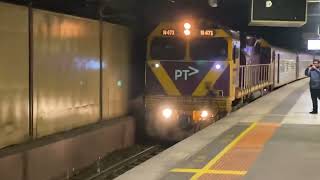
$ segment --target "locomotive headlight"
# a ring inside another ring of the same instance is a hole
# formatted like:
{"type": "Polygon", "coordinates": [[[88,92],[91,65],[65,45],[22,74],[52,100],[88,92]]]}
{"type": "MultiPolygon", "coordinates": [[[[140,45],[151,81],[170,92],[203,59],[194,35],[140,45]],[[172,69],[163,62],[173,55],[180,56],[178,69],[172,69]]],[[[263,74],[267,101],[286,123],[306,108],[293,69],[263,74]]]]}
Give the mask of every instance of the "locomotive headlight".
{"type": "Polygon", "coordinates": [[[168,108],[166,108],[162,111],[162,115],[167,119],[169,119],[172,115],[173,112],[172,109],[168,108]]]}
{"type": "Polygon", "coordinates": [[[200,118],[207,118],[209,115],[208,111],[202,111],[200,116],[202,117],[200,118]]]}
{"type": "Polygon", "coordinates": [[[187,36],[188,36],[192,33],[191,32],[189,29],[185,29],[187,30],[184,30],[184,34],[187,36]]]}
{"type": "Polygon", "coordinates": [[[191,24],[190,23],[186,23],[185,22],[184,27],[186,30],[190,30],[191,28],[191,24]]]}
{"type": "Polygon", "coordinates": [[[184,32],[185,36],[190,36],[191,34],[191,27],[192,27],[190,23],[189,22],[185,22],[187,23],[184,23],[184,32]]]}
{"type": "Polygon", "coordinates": [[[221,65],[220,64],[216,64],[215,67],[218,71],[219,70],[221,69],[221,65]]]}

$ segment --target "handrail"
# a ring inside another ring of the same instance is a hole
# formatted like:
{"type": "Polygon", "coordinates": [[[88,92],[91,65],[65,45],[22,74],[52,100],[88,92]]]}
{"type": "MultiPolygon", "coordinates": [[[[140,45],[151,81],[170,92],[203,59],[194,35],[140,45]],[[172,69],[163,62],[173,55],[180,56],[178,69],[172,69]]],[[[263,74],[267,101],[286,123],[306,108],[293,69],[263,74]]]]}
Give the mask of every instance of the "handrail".
{"type": "Polygon", "coordinates": [[[273,76],[271,72],[272,72],[272,68],[271,64],[257,64],[253,65],[244,65],[240,66],[239,73],[240,75],[239,79],[240,77],[239,85],[240,89],[248,89],[253,87],[259,85],[272,82],[273,76]]]}

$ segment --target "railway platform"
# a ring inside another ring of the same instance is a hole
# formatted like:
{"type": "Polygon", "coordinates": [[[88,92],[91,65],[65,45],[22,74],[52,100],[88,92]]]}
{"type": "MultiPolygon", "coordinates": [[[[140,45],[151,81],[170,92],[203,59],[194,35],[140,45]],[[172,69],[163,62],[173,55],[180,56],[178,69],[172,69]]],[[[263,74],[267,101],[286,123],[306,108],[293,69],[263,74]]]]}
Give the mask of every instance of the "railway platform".
{"type": "Polygon", "coordinates": [[[320,155],[320,115],[310,115],[309,112],[312,108],[308,84],[308,79],[304,79],[285,86],[251,103],[192,136],[182,141],[160,154],[122,175],[117,178],[117,180],[139,180],[143,179],[148,180],[167,180],[204,179],[235,180],[241,179],[250,180],[286,180],[319,179],[320,155]]]}

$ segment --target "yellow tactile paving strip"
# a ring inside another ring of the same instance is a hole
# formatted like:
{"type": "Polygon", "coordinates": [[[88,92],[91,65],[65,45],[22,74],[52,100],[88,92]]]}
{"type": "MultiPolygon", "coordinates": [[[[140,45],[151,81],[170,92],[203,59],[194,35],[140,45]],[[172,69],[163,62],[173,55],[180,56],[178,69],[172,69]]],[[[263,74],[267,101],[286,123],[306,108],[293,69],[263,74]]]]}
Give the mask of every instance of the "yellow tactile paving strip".
{"type": "Polygon", "coordinates": [[[254,123],[247,129],[243,132],[227,146],[217,155],[204,167],[201,169],[174,169],[170,172],[191,173],[195,173],[190,180],[197,180],[195,179],[204,180],[208,179],[213,180],[238,180],[242,179],[263,149],[265,144],[272,136],[276,130],[280,125],[275,123],[254,123]]]}
{"type": "Polygon", "coordinates": [[[260,152],[259,150],[255,149],[249,149],[235,148],[237,149],[233,149],[229,152],[213,166],[209,169],[222,170],[227,169],[232,170],[243,171],[247,171],[250,167],[252,163],[253,162],[257,159],[256,158],[260,152]]]}
{"type": "Polygon", "coordinates": [[[257,126],[245,136],[227,153],[214,165],[209,169],[222,170],[231,170],[244,171],[248,171],[249,169],[263,149],[264,145],[272,136],[277,128],[279,127],[278,124],[257,124],[257,126]]]}

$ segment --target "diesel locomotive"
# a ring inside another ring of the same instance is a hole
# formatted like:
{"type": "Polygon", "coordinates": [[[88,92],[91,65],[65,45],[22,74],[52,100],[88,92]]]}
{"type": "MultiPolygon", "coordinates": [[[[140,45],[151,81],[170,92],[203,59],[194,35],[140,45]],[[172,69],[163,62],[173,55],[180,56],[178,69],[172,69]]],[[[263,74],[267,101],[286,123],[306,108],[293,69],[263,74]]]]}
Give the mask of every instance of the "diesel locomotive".
{"type": "Polygon", "coordinates": [[[180,139],[212,123],[242,104],[265,94],[276,88],[304,77],[303,70],[313,60],[313,56],[308,54],[301,54],[272,46],[265,40],[249,36],[240,36],[240,33],[204,20],[190,21],[164,22],[158,25],[148,37],[145,83],[145,104],[147,128],[150,135],[165,138],[180,139]]]}

